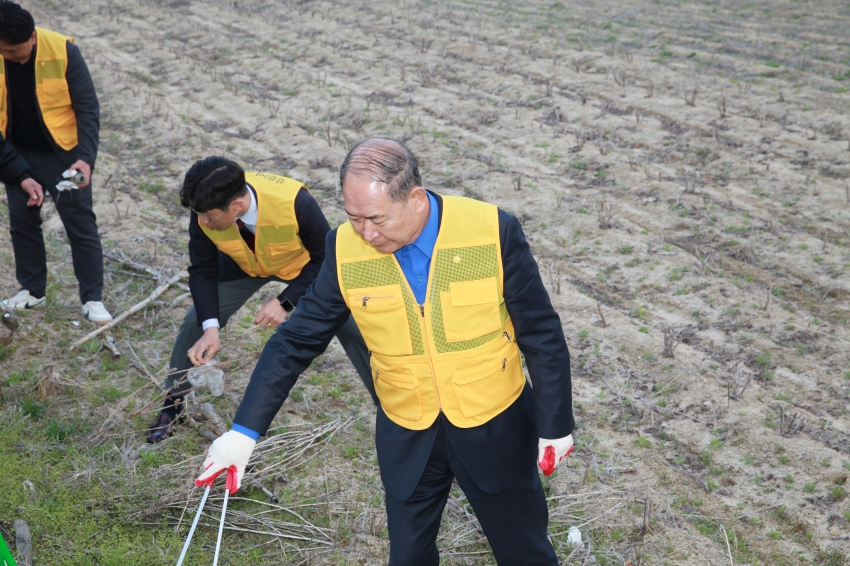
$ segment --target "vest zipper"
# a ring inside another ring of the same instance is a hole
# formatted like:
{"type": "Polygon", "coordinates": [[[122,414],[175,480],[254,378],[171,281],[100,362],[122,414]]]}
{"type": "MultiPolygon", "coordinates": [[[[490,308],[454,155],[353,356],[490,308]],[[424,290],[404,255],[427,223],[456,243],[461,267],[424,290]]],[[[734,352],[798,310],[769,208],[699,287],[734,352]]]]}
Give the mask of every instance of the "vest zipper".
{"type": "MultiPolygon", "coordinates": [[[[431,372],[435,393],[437,399],[439,412],[443,413],[439,386],[436,375],[436,367],[433,358],[428,337],[426,319],[424,309],[424,304],[418,304],[421,316],[421,322],[420,329],[422,334],[423,348],[429,363],[429,371],[431,372]]],[[[395,255],[391,254],[392,259],[411,297],[416,297],[395,255]]],[[[433,260],[429,269],[428,282],[428,287],[426,290],[426,303],[430,295],[431,285],[433,285],[433,278],[436,264],[433,260]]],[[[441,240],[439,231],[438,236],[434,248],[434,256],[440,248],[441,240]]]]}
{"type": "Polygon", "coordinates": [[[430,345],[428,339],[424,309],[424,304],[419,304],[422,322],[421,328],[425,351],[429,361],[429,369],[431,373],[437,399],[439,412],[442,413],[442,403],[438,384],[435,371],[435,366],[431,354],[430,345]]]}

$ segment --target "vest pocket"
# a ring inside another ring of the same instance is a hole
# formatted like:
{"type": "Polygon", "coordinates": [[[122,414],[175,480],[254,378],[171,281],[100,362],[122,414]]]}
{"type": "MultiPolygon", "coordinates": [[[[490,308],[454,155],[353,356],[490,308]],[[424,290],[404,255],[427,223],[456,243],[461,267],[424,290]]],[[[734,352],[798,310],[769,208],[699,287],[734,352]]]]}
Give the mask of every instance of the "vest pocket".
{"type": "Polygon", "coordinates": [[[382,407],[386,412],[409,421],[417,421],[421,418],[422,410],[420,387],[418,381],[413,377],[387,372],[375,371],[375,388],[382,407]]]}
{"type": "Polygon", "coordinates": [[[301,249],[301,243],[297,240],[290,240],[292,241],[284,242],[270,243],[265,246],[265,254],[271,259],[280,259],[275,256],[279,256],[297,251],[301,249]]]}
{"type": "Polygon", "coordinates": [[[39,101],[43,109],[71,106],[71,100],[67,82],[64,78],[60,79],[52,78],[43,78],[39,94],[39,101]]]}
{"type": "Polygon", "coordinates": [[[237,262],[243,261],[242,258],[245,254],[244,250],[245,246],[242,240],[215,240],[214,242],[221,252],[229,256],[237,262]]]}
{"type": "Polygon", "coordinates": [[[492,359],[476,367],[455,371],[451,377],[454,393],[464,417],[470,418],[495,408],[518,391],[525,382],[519,355],[515,347],[505,357],[492,359]]]}
{"type": "Polygon", "coordinates": [[[65,149],[69,149],[77,145],[78,141],[76,122],[76,117],[73,110],[70,106],[50,111],[44,115],[44,118],[49,130],[58,144],[65,149]]]}
{"type": "Polygon", "coordinates": [[[501,318],[499,308],[499,300],[496,277],[485,279],[450,283],[450,292],[440,292],[444,329],[447,341],[452,342],[469,340],[481,337],[501,329],[501,318]]]}
{"type": "Polygon", "coordinates": [[[356,289],[347,293],[349,308],[370,351],[387,356],[406,356],[413,354],[408,318],[400,284],[356,289]]]}

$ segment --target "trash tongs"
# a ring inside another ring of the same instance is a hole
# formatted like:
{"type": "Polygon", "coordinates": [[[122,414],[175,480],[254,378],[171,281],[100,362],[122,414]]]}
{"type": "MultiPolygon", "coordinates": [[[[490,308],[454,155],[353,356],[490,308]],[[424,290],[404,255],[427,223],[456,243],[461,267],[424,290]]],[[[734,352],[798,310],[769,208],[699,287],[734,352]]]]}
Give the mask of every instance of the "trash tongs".
{"type": "MultiPolygon", "coordinates": [[[[213,566],[217,566],[219,557],[220,549],[225,517],[228,503],[228,499],[230,492],[231,472],[233,475],[233,482],[235,485],[235,476],[236,472],[229,469],[225,471],[225,489],[222,509],[214,557],[213,566]]],[[[176,566],[181,566],[185,557],[201,515],[209,494],[211,486],[215,478],[212,478],[206,486],[204,493],[182,550],[176,566]]]]}

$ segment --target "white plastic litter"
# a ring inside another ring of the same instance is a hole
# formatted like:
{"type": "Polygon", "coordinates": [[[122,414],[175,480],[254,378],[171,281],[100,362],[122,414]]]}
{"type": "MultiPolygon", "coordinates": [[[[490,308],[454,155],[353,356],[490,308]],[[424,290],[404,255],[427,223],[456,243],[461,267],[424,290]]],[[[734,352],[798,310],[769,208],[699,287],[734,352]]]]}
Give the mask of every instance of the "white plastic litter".
{"type": "Polygon", "coordinates": [[[224,372],[216,367],[214,362],[211,361],[202,366],[190,369],[187,374],[187,378],[190,384],[195,388],[208,387],[211,394],[216,397],[221,396],[224,391],[224,372]]]}
{"type": "Polygon", "coordinates": [[[79,173],[75,170],[67,170],[62,173],[63,181],[59,182],[56,187],[59,192],[66,190],[79,189],[80,187],[74,182],[71,179],[79,173]]]}
{"type": "Polygon", "coordinates": [[[575,547],[583,545],[581,531],[577,527],[573,526],[569,528],[567,540],[568,543],[575,547]]]}

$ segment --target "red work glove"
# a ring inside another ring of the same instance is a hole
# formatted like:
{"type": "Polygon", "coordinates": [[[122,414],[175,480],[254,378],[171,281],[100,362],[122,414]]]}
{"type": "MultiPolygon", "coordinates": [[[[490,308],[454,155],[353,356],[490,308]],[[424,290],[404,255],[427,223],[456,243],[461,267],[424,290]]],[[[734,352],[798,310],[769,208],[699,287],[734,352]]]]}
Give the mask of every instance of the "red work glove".
{"type": "Polygon", "coordinates": [[[538,465],[541,469],[544,475],[548,476],[552,474],[560,462],[573,451],[574,447],[572,436],[569,435],[560,439],[546,439],[540,438],[538,445],[538,465]]]}
{"type": "Polygon", "coordinates": [[[222,472],[229,471],[226,477],[226,487],[232,495],[241,487],[241,483],[244,476],[246,467],[256,444],[255,440],[239,432],[231,430],[215,440],[208,450],[207,458],[204,462],[205,471],[195,481],[196,487],[211,485],[222,472]]]}

